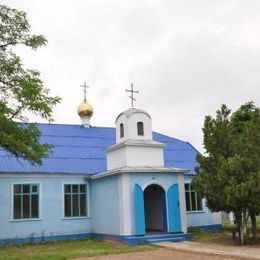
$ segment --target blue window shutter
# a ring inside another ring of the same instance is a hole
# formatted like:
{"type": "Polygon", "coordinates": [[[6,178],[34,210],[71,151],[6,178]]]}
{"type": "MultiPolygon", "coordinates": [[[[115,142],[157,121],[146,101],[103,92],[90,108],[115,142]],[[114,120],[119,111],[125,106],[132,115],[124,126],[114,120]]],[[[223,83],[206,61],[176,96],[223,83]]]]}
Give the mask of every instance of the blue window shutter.
{"type": "Polygon", "coordinates": [[[167,193],[168,203],[168,212],[169,228],[169,232],[181,232],[181,221],[180,217],[179,200],[179,191],[178,184],[174,184],[169,188],[167,193]]]}
{"type": "Polygon", "coordinates": [[[139,235],[144,235],[145,233],[145,225],[144,206],[144,197],[142,188],[137,184],[135,184],[135,214],[136,230],[136,234],[139,235]]]}

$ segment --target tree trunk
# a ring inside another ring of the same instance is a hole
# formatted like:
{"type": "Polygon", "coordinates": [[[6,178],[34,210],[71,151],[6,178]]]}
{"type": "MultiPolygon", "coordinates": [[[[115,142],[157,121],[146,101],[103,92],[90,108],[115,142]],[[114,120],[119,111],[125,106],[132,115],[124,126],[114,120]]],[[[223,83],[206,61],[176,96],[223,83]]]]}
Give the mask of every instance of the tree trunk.
{"type": "Polygon", "coordinates": [[[240,236],[240,244],[243,245],[245,241],[243,240],[245,240],[244,237],[243,227],[243,223],[242,216],[239,222],[239,226],[240,236]]]}
{"type": "Polygon", "coordinates": [[[236,222],[237,226],[237,228],[239,239],[240,245],[241,243],[241,214],[239,213],[235,213],[236,222]]]}
{"type": "Polygon", "coordinates": [[[257,229],[256,220],[256,216],[255,212],[250,212],[250,216],[252,225],[252,232],[253,240],[256,241],[257,239],[257,229]]]}
{"type": "Polygon", "coordinates": [[[246,244],[247,240],[247,214],[245,210],[242,214],[241,223],[241,244],[246,244]]]}

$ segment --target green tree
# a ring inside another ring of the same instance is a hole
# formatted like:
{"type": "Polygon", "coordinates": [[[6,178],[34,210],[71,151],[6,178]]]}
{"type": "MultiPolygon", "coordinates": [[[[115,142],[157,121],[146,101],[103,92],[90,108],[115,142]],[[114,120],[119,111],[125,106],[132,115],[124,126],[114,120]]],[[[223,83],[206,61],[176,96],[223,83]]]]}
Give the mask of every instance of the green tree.
{"type": "MultiPolygon", "coordinates": [[[[256,108],[252,102],[242,105],[232,116],[231,119],[231,126],[232,130],[234,136],[232,144],[233,149],[236,149],[236,153],[239,158],[238,160],[240,165],[240,174],[243,176],[241,184],[238,186],[236,191],[241,193],[243,195],[244,203],[248,209],[242,213],[242,217],[248,218],[250,215],[252,223],[252,231],[254,240],[258,239],[257,238],[256,221],[256,215],[260,213],[260,123],[259,108],[256,108]]],[[[246,231],[246,227],[245,223],[244,234],[246,231]]]]}
{"type": "MultiPolygon", "coordinates": [[[[216,113],[216,118],[207,115],[204,122],[203,133],[204,135],[203,142],[206,153],[197,157],[198,161],[200,165],[197,169],[198,174],[194,179],[194,184],[199,193],[206,198],[208,207],[215,212],[221,211],[230,212],[234,212],[236,217],[241,243],[245,243],[247,236],[247,221],[250,214],[253,221],[256,215],[260,210],[260,119],[259,108],[256,108],[253,102],[249,102],[242,106],[235,112],[231,116],[231,111],[224,104],[216,113]]],[[[254,238],[256,239],[256,225],[253,229],[254,238]]]]}
{"type": "Polygon", "coordinates": [[[32,113],[50,121],[52,120],[52,107],[61,101],[59,97],[50,97],[48,89],[44,88],[43,83],[40,78],[39,72],[35,70],[25,68],[19,56],[15,53],[14,49],[19,45],[26,46],[35,50],[39,47],[45,45],[47,41],[42,35],[34,35],[30,34],[30,26],[25,12],[10,8],[4,5],[0,5],[0,147],[4,149],[17,157],[28,160],[33,164],[40,164],[42,158],[48,156],[51,146],[48,144],[39,144],[40,132],[36,125],[28,123],[27,113],[32,113]]]}

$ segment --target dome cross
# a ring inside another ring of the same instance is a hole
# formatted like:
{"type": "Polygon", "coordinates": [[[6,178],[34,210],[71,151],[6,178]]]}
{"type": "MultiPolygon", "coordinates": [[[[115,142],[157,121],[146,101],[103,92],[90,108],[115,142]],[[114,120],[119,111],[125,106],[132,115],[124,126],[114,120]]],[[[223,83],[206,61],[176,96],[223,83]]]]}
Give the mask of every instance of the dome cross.
{"type": "Polygon", "coordinates": [[[124,91],[129,92],[131,93],[129,97],[131,101],[131,106],[133,109],[134,105],[134,101],[136,101],[135,97],[134,99],[134,94],[138,94],[140,92],[136,90],[134,90],[133,85],[133,83],[131,83],[131,89],[129,90],[127,89],[124,91]]]}
{"type": "Polygon", "coordinates": [[[85,81],[84,84],[79,86],[83,87],[84,97],[84,102],[86,102],[86,98],[87,88],[90,88],[90,86],[87,86],[86,83],[85,81]]]}

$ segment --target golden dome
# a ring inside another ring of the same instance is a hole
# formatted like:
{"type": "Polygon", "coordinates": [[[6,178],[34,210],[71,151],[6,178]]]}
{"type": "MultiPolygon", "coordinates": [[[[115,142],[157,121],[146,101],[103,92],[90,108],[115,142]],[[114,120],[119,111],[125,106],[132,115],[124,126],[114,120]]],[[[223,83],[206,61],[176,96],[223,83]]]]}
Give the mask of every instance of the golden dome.
{"type": "Polygon", "coordinates": [[[86,101],[82,103],[78,106],[78,107],[77,111],[79,116],[87,116],[91,117],[93,114],[93,107],[86,101]]]}

